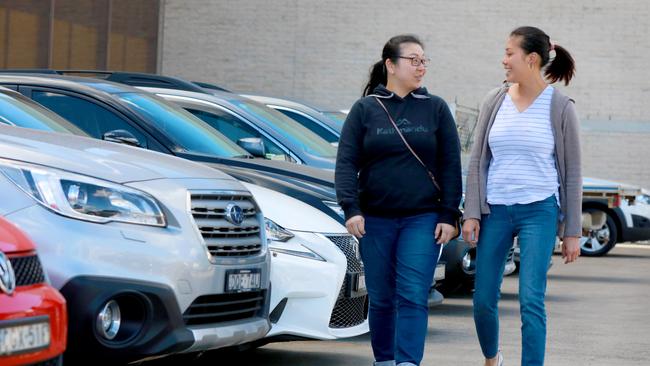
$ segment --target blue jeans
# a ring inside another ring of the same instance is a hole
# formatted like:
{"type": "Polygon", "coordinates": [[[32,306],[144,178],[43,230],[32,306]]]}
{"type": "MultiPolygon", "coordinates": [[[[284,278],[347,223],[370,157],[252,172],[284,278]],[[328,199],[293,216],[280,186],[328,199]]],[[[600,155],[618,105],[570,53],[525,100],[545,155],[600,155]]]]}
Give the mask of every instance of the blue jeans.
{"type": "Polygon", "coordinates": [[[544,303],[548,265],[555,245],[559,210],[555,195],[544,200],[528,204],[502,205],[490,205],[491,214],[482,216],[477,251],[474,302],[474,320],[480,344],[485,358],[492,358],[496,356],[498,349],[499,324],[497,306],[507,253],[513,244],[513,238],[517,235],[520,248],[519,298],[522,327],[522,355],[521,366],[543,365],[544,361],[546,334],[546,316],[544,303]]]}
{"type": "Polygon", "coordinates": [[[428,319],[428,295],[441,246],[436,243],[434,231],[438,220],[437,213],[426,213],[418,215],[398,218],[365,217],[365,227],[366,235],[360,240],[360,250],[365,269],[366,283],[369,296],[369,326],[374,357],[377,362],[394,360],[398,363],[409,362],[418,365],[422,360],[428,319]]]}

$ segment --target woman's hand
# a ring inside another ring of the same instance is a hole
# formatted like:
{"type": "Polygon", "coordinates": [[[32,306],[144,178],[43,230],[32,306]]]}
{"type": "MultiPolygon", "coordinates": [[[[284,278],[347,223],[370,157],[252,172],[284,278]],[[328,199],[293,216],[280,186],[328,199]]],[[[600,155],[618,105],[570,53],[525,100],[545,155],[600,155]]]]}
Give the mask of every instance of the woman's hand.
{"type": "Polygon", "coordinates": [[[437,244],[447,244],[451,239],[454,233],[455,229],[452,225],[444,223],[438,223],[435,230],[435,237],[437,240],[437,244]]]}
{"type": "Polygon", "coordinates": [[[469,244],[473,247],[477,245],[480,229],[480,224],[479,220],[475,219],[468,219],[464,221],[462,228],[462,232],[463,240],[469,244]]]}
{"type": "Polygon", "coordinates": [[[561,250],[562,254],[562,258],[565,259],[565,264],[570,263],[576,261],[580,254],[580,243],[578,237],[564,237],[562,243],[561,250]]]}
{"type": "Polygon", "coordinates": [[[346,221],[345,225],[348,232],[354,236],[359,239],[365,235],[365,220],[363,216],[359,215],[355,215],[346,221]]]}

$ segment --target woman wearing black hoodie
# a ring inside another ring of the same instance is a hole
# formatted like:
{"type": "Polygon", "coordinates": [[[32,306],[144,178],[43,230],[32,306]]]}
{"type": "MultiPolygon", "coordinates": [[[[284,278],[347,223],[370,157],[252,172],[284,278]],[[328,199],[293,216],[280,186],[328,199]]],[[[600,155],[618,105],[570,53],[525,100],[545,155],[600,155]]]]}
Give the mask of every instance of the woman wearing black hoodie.
{"type": "Polygon", "coordinates": [[[345,213],[347,230],[360,239],[360,249],[365,268],[366,284],[369,295],[369,321],[375,365],[418,365],[422,358],[428,318],[427,298],[441,246],[453,238],[462,189],[459,141],[455,124],[447,105],[441,98],[431,95],[421,84],[430,60],[425,57],[422,44],[416,36],[400,35],[390,39],[383,48],[382,59],[373,66],[363,97],[354,104],[345,122],[339,143],[336,167],[336,187],[338,200],[345,213]]]}

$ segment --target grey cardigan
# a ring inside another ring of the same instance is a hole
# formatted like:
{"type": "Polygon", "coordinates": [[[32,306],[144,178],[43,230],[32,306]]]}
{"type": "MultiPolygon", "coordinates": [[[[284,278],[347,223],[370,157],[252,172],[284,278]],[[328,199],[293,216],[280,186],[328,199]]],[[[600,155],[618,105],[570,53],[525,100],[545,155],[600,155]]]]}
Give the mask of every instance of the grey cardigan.
{"type": "MultiPolygon", "coordinates": [[[[552,126],[555,143],[555,156],[558,172],[561,213],[558,224],[558,237],[580,237],[582,232],[582,189],[581,156],[579,129],[579,124],[572,100],[555,89],[552,96],[550,109],[552,126]]],[[[488,169],[492,156],[488,143],[489,132],[501,104],[508,90],[509,86],[505,85],[488,93],[481,106],[478,119],[475,138],[471,152],[467,176],[464,215],[464,219],[474,218],[480,220],[482,214],[489,214],[490,210],[487,201],[487,185],[488,169]]]]}

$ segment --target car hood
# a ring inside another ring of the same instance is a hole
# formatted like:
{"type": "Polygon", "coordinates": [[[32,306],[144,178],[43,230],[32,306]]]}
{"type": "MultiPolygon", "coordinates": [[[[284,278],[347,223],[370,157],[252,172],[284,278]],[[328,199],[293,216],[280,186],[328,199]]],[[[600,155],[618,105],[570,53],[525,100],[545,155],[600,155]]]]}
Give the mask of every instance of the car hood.
{"type": "Polygon", "coordinates": [[[34,244],[27,237],[24,233],[11,223],[3,218],[0,217],[0,252],[3,252],[7,254],[11,254],[15,252],[30,251],[35,249],[34,244]]]}
{"type": "Polygon", "coordinates": [[[617,182],[596,178],[587,177],[583,177],[583,189],[600,189],[609,190],[613,189],[634,190],[641,190],[640,187],[624,183],[617,182]]]}
{"type": "Polygon", "coordinates": [[[90,138],[21,128],[9,126],[0,126],[0,158],[3,158],[55,168],[119,183],[159,179],[200,178],[234,180],[231,177],[217,170],[208,168],[196,163],[139,148],[131,147],[115,143],[106,142],[90,138]]]}
{"type": "Polygon", "coordinates": [[[345,228],[340,223],[321,211],[294,198],[263,187],[244,182],[241,183],[253,194],[256,201],[260,207],[265,217],[273,221],[286,229],[305,232],[328,233],[341,233],[345,232],[345,228]]]}
{"type": "Polygon", "coordinates": [[[334,186],[334,170],[320,169],[310,166],[282,161],[276,161],[258,158],[253,159],[235,158],[227,158],[196,154],[181,153],[177,153],[178,156],[197,162],[223,164],[233,167],[246,168],[262,172],[266,175],[273,175],[291,177],[309,182],[311,182],[333,188],[334,186]]]}

